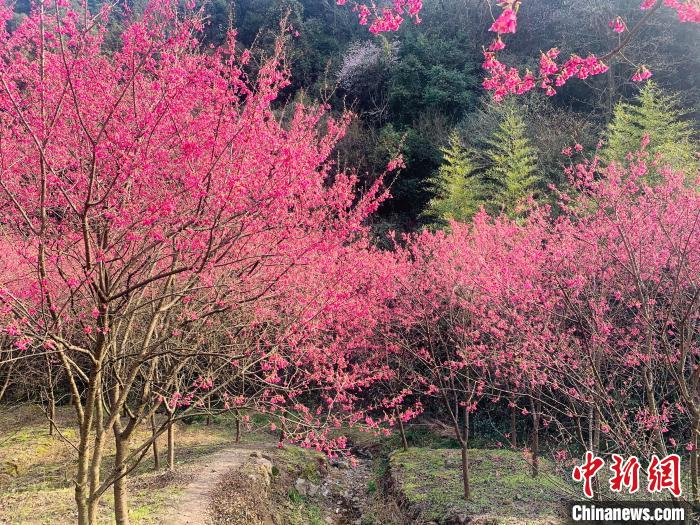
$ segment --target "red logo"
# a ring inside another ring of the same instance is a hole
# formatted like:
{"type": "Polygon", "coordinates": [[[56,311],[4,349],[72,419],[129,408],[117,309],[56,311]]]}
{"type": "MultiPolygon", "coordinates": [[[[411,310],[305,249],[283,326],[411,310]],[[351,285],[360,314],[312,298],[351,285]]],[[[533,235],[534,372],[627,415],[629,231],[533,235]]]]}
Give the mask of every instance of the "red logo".
{"type": "MultiPolygon", "coordinates": [[[[680,497],[682,492],[680,481],[680,457],[676,454],[672,454],[660,459],[657,455],[653,455],[646,471],[647,477],[647,490],[651,493],[656,493],[668,490],[674,497],[680,497]]],[[[612,463],[609,468],[613,475],[609,479],[610,491],[618,493],[625,491],[632,494],[638,491],[640,487],[640,474],[641,466],[637,457],[633,456],[626,459],[617,454],[612,454],[612,463]]],[[[583,465],[575,466],[572,473],[573,480],[577,482],[583,482],[583,494],[589,498],[593,498],[593,479],[605,464],[606,461],[587,450],[583,465]]]]}
{"type": "Polygon", "coordinates": [[[583,490],[584,495],[589,498],[593,498],[592,481],[598,471],[604,466],[605,462],[602,458],[596,456],[591,452],[587,450],[584,464],[575,467],[572,473],[572,476],[575,481],[584,483],[583,490]]]}
{"type": "Polygon", "coordinates": [[[661,460],[654,454],[647,470],[648,480],[648,491],[651,493],[660,492],[666,489],[676,497],[680,497],[682,492],[680,484],[680,457],[676,454],[671,454],[661,460]]]}

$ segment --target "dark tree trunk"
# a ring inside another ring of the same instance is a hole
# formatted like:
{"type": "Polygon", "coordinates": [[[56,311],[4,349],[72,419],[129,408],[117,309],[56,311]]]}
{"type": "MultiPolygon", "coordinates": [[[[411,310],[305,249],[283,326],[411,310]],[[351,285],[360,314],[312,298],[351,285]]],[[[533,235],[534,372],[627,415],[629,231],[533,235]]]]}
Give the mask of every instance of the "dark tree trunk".
{"type": "Polygon", "coordinates": [[[464,499],[469,500],[470,498],[469,473],[469,454],[468,450],[469,436],[469,407],[465,405],[464,410],[463,427],[461,445],[461,454],[462,464],[464,499]]]}
{"type": "Polygon", "coordinates": [[[172,472],[175,468],[175,427],[174,423],[172,419],[172,414],[168,414],[169,417],[168,422],[167,432],[168,450],[168,469],[172,472]]]}
{"type": "Polygon", "coordinates": [[[516,400],[514,395],[511,399],[511,405],[512,403],[510,418],[510,433],[511,445],[513,449],[517,448],[517,415],[516,413],[517,407],[515,402],[516,400]]]}
{"type": "Polygon", "coordinates": [[[699,463],[700,459],[698,453],[698,446],[700,443],[700,417],[694,417],[691,432],[691,437],[690,442],[693,446],[690,456],[691,484],[692,503],[696,504],[700,503],[700,489],[698,481],[699,471],[700,467],[699,463]]]}
{"type": "Polygon", "coordinates": [[[532,446],[532,477],[537,477],[539,474],[539,434],[540,422],[541,402],[538,397],[537,401],[533,399],[531,401],[533,423],[532,446]]]}
{"type": "Polygon", "coordinates": [[[406,435],[404,425],[399,413],[398,409],[395,409],[395,417],[399,427],[402,442],[403,450],[406,451],[408,450],[408,444],[406,435]]]}
{"type": "Polygon", "coordinates": [[[160,462],[158,445],[156,436],[157,430],[156,425],[155,414],[152,414],[150,420],[151,424],[152,436],[153,440],[152,447],[154,459],[154,470],[159,470],[160,466],[160,462]]]}

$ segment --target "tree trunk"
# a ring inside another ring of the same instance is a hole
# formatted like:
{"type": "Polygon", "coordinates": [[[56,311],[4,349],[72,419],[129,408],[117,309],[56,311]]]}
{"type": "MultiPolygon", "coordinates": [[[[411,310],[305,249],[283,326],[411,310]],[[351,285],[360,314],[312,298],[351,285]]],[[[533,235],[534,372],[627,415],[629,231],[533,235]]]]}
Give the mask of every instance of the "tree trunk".
{"type": "Polygon", "coordinates": [[[76,476],[74,495],[78,514],[77,519],[78,525],[93,525],[95,521],[90,511],[89,468],[89,445],[87,432],[84,425],[80,429],[81,435],[78,447],[78,464],[76,476]]]}
{"type": "Polygon", "coordinates": [[[461,455],[463,479],[464,499],[469,500],[470,498],[469,475],[469,455],[468,451],[469,433],[469,415],[468,406],[464,406],[463,434],[461,444],[461,455]]]}
{"type": "Polygon", "coordinates": [[[171,472],[175,469],[175,432],[174,423],[172,420],[172,414],[168,414],[168,425],[167,429],[168,447],[168,467],[171,472]]]}
{"type": "Polygon", "coordinates": [[[211,396],[207,396],[207,413],[205,425],[208,426],[212,425],[211,424],[211,396]]]}
{"type": "Polygon", "coordinates": [[[691,430],[691,437],[690,442],[693,446],[690,456],[691,484],[692,503],[696,504],[700,503],[700,495],[699,493],[700,489],[698,485],[698,478],[700,465],[699,464],[698,445],[700,441],[699,437],[700,431],[700,417],[694,417],[693,424],[691,430]]]}
{"type": "Polygon", "coordinates": [[[115,519],[116,525],[129,525],[128,506],[128,494],[127,485],[126,466],[125,461],[128,454],[128,443],[122,437],[120,431],[115,428],[115,445],[116,449],[115,466],[116,479],[113,486],[115,519]]]}
{"type": "MultiPolygon", "coordinates": [[[[96,521],[94,511],[97,502],[92,497],[91,467],[90,454],[91,450],[90,441],[90,436],[94,426],[100,425],[101,421],[95,422],[95,418],[100,415],[100,405],[99,390],[101,382],[101,377],[99,371],[93,375],[90,381],[83,410],[83,419],[80,424],[78,450],[78,463],[75,484],[75,498],[78,514],[78,525],[94,525],[96,521]]],[[[79,398],[73,397],[73,402],[77,407],[81,402],[79,398]]],[[[95,447],[93,442],[93,452],[95,447]]]]}
{"type": "Polygon", "coordinates": [[[48,394],[48,410],[49,428],[48,433],[50,436],[54,434],[55,424],[55,399],[52,388],[50,388],[48,394]]]}
{"type": "Polygon", "coordinates": [[[539,473],[539,433],[540,413],[538,403],[532,401],[533,415],[533,423],[532,446],[532,477],[537,477],[539,473]]]}
{"type": "Polygon", "coordinates": [[[517,409],[515,401],[515,396],[513,396],[511,400],[512,408],[511,406],[510,425],[510,433],[511,445],[513,449],[517,448],[517,416],[516,411],[517,409]]]}
{"type": "Polygon", "coordinates": [[[408,451],[408,444],[403,422],[400,416],[398,409],[395,409],[395,417],[399,427],[402,444],[404,451],[408,451]]]}
{"type": "MultiPolygon", "coordinates": [[[[600,412],[597,407],[594,411],[594,452],[596,455],[600,453],[601,429],[601,421],[600,412]]],[[[602,500],[602,494],[600,485],[600,481],[597,476],[593,478],[593,483],[595,498],[598,501],[602,500]]]]}
{"type": "Polygon", "coordinates": [[[154,470],[159,470],[160,466],[159,452],[158,448],[158,444],[156,436],[156,425],[155,414],[152,414],[150,419],[151,423],[152,436],[153,440],[152,447],[154,459],[154,470]]]}
{"type": "Polygon", "coordinates": [[[83,479],[81,473],[78,471],[78,478],[76,481],[74,494],[77,511],[77,521],[78,525],[93,525],[94,522],[90,520],[87,490],[87,476],[83,479]]]}
{"type": "Polygon", "coordinates": [[[6,375],[0,388],[0,402],[2,401],[10,383],[12,376],[12,371],[14,367],[14,361],[11,361],[6,367],[6,375]]]}
{"type": "Polygon", "coordinates": [[[238,443],[240,442],[241,432],[241,425],[240,416],[241,415],[237,414],[235,425],[235,442],[238,443]]]}
{"type": "Polygon", "coordinates": [[[82,495],[78,496],[78,489],[76,486],[76,493],[75,500],[76,498],[77,515],[78,513],[77,520],[78,525],[93,525],[94,522],[91,522],[88,517],[89,513],[88,508],[88,504],[87,500],[82,497],[82,495]]]}
{"type": "Polygon", "coordinates": [[[54,434],[55,408],[55,403],[53,373],[52,371],[51,360],[48,354],[46,354],[45,362],[46,360],[47,382],[47,393],[48,405],[46,414],[49,421],[49,426],[48,433],[50,436],[54,434]]]}
{"type": "Polygon", "coordinates": [[[92,450],[92,456],[90,462],[89,480],[90,492],[89,508],[88,510],[90,523],[97,523],[97,516],[99,499],[93,498],[98,489],[100,484],[102,459],[103,455],[103,447],[106,436],[103,426],[103,408],[101,403],[97,403],[95,409],[95,438],[92,450]]]}

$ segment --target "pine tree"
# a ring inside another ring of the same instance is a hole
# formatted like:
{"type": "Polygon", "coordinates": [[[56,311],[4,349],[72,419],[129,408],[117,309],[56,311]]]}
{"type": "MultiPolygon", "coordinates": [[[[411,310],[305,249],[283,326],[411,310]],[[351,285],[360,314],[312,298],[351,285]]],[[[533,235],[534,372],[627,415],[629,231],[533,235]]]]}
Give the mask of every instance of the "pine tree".
{"type": "Polygon", "coordinates": [[[442,149],[443,157],[443,162],[436,175],[427,181],[436,195],[429,203],[424,215],[438,224],[444,225],[450,220],[467,221],[477,212],[482,201],[482,195],[481,182],[475,172],[476,166],[472,158],[462,144],[458,132],[453,131],[449,138],[448,145],[442,149]]]}
{"type": "Polygon", "coordinates": [[[682,118],[688,113],[681,108],[677,96],[665,94],[654,82],[648,82],[641,90],[633,103],[621,102],[615,107],[613,119],[608,126],[606,134],[606,144],[603,150],[603,158],[608,161],[622,162],[626,160],[628,153],[638,151],[645,136],[649,135],[649,144],[646,149],[653,157],[659,155],[664,163],[687,173],[695,173],[698,168],[698,161],[696,155],[698,144],[690,124],[682,118]]]}
{"type": "Polygon", "coordinates": [[[489,211],[496,213],[505,213],[511,216],[517,216],[517,205],[533,191],[535,184],[540,180],[536,172],[536,150],[531,146],[526,134],[525,122],[521,114],[512,107],[506,110],[498,128],[487,142],[488,147],[484,153],[487,160],[488,169],[483,174],[483,183],[487,189],[486,196],[489,211]]]}

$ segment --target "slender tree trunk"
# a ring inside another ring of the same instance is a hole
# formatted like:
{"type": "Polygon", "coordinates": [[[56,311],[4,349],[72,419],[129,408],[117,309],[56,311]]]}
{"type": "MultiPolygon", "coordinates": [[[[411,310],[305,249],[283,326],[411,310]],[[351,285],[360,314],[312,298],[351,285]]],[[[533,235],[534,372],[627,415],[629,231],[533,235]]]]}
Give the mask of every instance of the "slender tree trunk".
{"type": "Polygon", "coordinates": [[[469,413],[468,406],[464,406],[464,410],[463,427],[461,445],[461,456],[462,464],[464,499],[469,500],[470,498],[469,473],[469,454],[468,450],[469,436],[469,413]]]}
{"type": "Polygon", "coordinates": [[[694,417],[691,432],[691,437],[690,442],[693,446],[690,456],[691,484],[692,503],[696,504],[700,502],[700,490],[698,477],[700,467],[699,463],[698,446],[700,442],[699,436],[700,432],[700,417],[694,417]]]}
{"type": "MultiPolygon", "coordinates": [[[[654,375],[650,366],[648,364],[644,369],[643,374],[647,405],[654,421],[659,421],[659,412],[654,387],[654,375]]],[[[653,432],[656,443],[656,447],[661,456],[667,456],[667,450],[664,438],[662,434],[660,425],[655,425],[653,432]]],[[[653,337],[650,328],[647,332],[647,355],[652,356],[654,348],[653,337]]],[[[651,319],[652,317],[647,310],[647,319],[651,319]]]]}
{"type": "Polygon", "coordinates": [[[14,367],[14,361],[12,361],[5,367],[7,368],[5,377],[2,384],[0,388],[0,402],[2,401],[10,383],[12,376],[12,371],[14,367]]]}
{"type": "MultiPolygon", "coordinates": [[[[78,465],[76,470],[75,491],[75,498],[78,515],[78,525],[92,525],[96,524],[95,515],[91,510],[98,503],[92,497],[93,493],[91,479],[91,448],[90,438],[95,427],[102,427],[99,418],[101,411],[101,390],[102,386],[100,369],[102,362],[101,357],[104,349],[98,345],[95,354],[99,357],[94,365],[85,398],[85,403],[82,409],[82,418],[79,429],[78,458],[78,465]]],[[[80,406],[81,400],[78,396],[73,396],[73,402],[76,407],[80,406]]],[[[99,443],[93,443],[93,452],[95,449],[94,445],[99,443]]],[[[93,454],[93,463],[95,458],[93,454]]]]}
{"type": "MultiPolygon", "coordinates": [[[[599,454],[600,442],[600,415],[597,409],[592,405],[589,409],[589,413],[588,417],[589,421],[588,438],[588,449],[595,455],[599,454]]],[[[601,497],[600,485],[596,476],[592,481],[592,487],[594,496],[594,500],[599,501],[601,497]]]]}
{"type": "Polygon", "coordinates": [[[512,408],[511,406],[510,423],[510,433],[511,445],[513,449],[517,448],[517,416],[516,412],[517,408],[515,403],[516,399],[515,396],[512,396],[511,400],[512,408]]]}
{"type": "MultiPolygon", "coordinates": [[[[600,433],[601,422],[600,411],[596,405],[592,405],[590,414],[591,420],[591,424],[589,428],[590,449],[596,456],[600,451],[600,441],[601,431],[600,433]]],[[[599,347],[593,350],[593,360],[596,373],[598,377],[604,377],[602,351],[599,347]]],[[[595,501],[600,501],[602,498],[601,486],[597,476],[592,479],[592,487],[595,501]]]]}
{"type": "Polygon", "coordinates": [[[115,465],[115,470],[117,477],[113,485],[114,503],[115,519],[116,525],[129,525],[128,504],[128,495],[126,469],[126,465],[125,461],[128,454],[128,442],[121,436],[121,429],[118,429],[118,424],[115,424],[115,446],[116,450],[115,465]]]}
{"type": "Polygon", "coordinates": [[[539,474],[539,437],[540,415],[541,408],[539,398],[536,402],[533,398],[531,401],[533,423],[532,446],[532,477],[537,477],[539,474]]]}
{"type": "MultiPolygon", "coordinates": [[[[91,471],[89,429],[92,425],[88,425],[89,421],[85,421],[81,426],[80,431],[81,435],[78,447],[78,464],[76,473],[75,488],[74,492],[78,516],[77,519],[78,525],[96,525],[96,510],[98,501],[92,497],[93,491],[93,478],[91,471]]],[[[92,448],[94,452],[94,442],[92,448]]]]}
{"type": "Polygon", "coordinates": [[[240,442],[241,432],[241,424],[240,415],[238,412],[237,415],[235,423],[235,442],[238,443],[240,442]]]}
{"type": "Polygon", "coordinates": [[[153,440],[152,447],[154,459],[154,470],[159,470],[160,466],[160,462],[158,444],[156,436],[156,423],[155,414],[152,414],[150,420],[151,424],[152,436],[153,440]]]}
{"type": "MultiPolygon", "coordinates": [[[[104,413],[101,395],[95,406],[95,435],[94,444],[92,448],[92,456],[90,460],[89,482],[90,490],[90,495],[88,512],[90,523],[97,523],[97,516],[99,499],[94,496],[99,488],[101,477],[101,469],[103,453],[103,448],[106,437],[106,433],[103,426],[104,413]]],[[[101,373],[97,382],[101,384],[101,373]]]]}
{"type": "Polygon", "coordinates": [[[48,412],[49,426],[48,435],[54,435],[55,423],[56,410],[55,407],[55,398],[53,392],[53,388],[50,387],[48,393],[48,412]]]}
{"type": "Polygon", "coordinates": [[[171,472],[175,469],[175,432],[174,423],[172,419],[172,414],[168,413],[168,425],[167,429],[168,447],[168,467],[171,472]]]}
{"type": "Polygon", "coordinates": [[[207,396],[207,413],[205,425],[208,426],[212,425],[211,424],[211,396],[207,396]]]}
{"type": "Polygon", "coordinates": [[[49,421],[49,426],[48,433],[50,436],[54,434],[55,408],[55,402],[53,374],[50,356],[46,353],[45,359],[46,363],[47,381],[46,390],[48,403],[47,412],[47,417],[49,421]]]}
{"type": "Polygon", "coordinates": [[[395,412],[395,417],[399,427],[402,444],[404,451],[408,451],[408,444],[403,422],[400,416],[398,409],[396,407],[395,412]]]}
{"type": "Polygon", "coordinates": [[[78,455],[78,466],[75,487],[75,498],[77,513],[77,521],[78,525],[92,525],[95,523],[91,519],[89,511],[88,498],[87,454],[87,450],[79,446],[78,455]]]}

